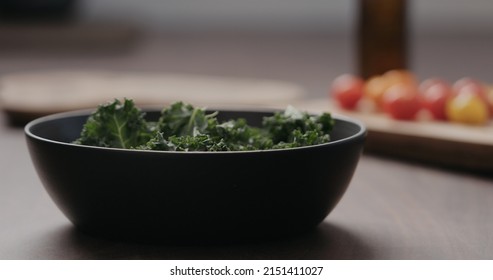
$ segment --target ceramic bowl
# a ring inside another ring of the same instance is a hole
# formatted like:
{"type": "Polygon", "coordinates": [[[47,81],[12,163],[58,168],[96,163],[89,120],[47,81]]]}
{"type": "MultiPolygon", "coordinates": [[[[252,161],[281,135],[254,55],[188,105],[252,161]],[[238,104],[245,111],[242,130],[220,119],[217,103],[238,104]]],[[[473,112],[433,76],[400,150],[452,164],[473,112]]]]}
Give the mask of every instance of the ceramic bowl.
{"type": "MultiPolygon", "coordinates": [[[[25,133],[31,159],[43,185],[54,202],[69,220],[80,230],[94,235],[126,240],[180,242],[261,239],[297,234],[314,228],[324,220],[342,198],[354,173],[362,151],[366,133],[365,127],[357,121],[342,117],[335,117],[335,124],[329,143],[292,149],[232,152],[182,152],[129,150],[78,145],[70,143],[79,136],[82,127],[90,113],[77,111],[52,115],[36,119],[25,126],[25,133]]],[[[262,118],[274,113],[250,111],[219,111],[218,119],[245,118],[251,126],[260,125],[262,118]]],[[[159,115],[159,110],[148,110],[145,118],[155,120],[159,115]]]]}

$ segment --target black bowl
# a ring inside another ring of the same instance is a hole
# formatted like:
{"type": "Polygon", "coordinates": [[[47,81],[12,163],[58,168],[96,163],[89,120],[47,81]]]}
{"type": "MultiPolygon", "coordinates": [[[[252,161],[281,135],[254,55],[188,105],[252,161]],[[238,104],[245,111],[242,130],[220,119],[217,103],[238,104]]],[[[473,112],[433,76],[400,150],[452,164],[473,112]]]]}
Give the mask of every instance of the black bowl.
{"type": "MultiPolygon", "coordinates": [[[[39,118],[26,125],[25,130],[29,151],[36,170],[45,188],[58,207],[77,228],[88,233],[111,238],[141,241],[196,241],[245,240],[255,238],[266,238],[296,234],[313,228],[323,221],[340,200],[349,185],[361,154],[366,133],[365,127],[358,122],[337,116],[330,143],[291,149],[258,151],[226,152],[181,152],[128,150],[86,146],[71,144],[79,135],[90,112],[63,113],[39,118]]],[[[273,114],[268,112],[219,111],[218,120],[243,117],[253,126],[260,125],[262,117],[273,114]]],[[[150,120],[157,119],[159,110],[148,110],[146,117],[150,120]]]]}

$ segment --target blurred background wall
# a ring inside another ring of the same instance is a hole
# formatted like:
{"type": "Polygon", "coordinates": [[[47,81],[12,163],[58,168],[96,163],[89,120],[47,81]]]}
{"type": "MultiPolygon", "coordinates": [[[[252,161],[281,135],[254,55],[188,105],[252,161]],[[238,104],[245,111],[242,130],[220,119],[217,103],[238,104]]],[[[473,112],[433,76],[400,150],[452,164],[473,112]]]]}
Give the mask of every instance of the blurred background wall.
{"type": "MultiPolygon", "coordinates": [[[[350,32],[356,15],[356,7],[357,1],[339,0],[307,0],[303,1],[295,0],[251,0],[247,1],[221,0],[81,0],[81,17],[85,20],[111,20],[131,22],[141,26],[153,29],[182,30],[227,29],[290,31],[307,31],[320,30],[341,33],[350,32]]],[[[410,0],[410,6],[412,29],[417,34],[429,35],[438,34],[460,34],[483,33],[493,34],[493,1],[489,0],[410,0]]]]}
{"type": "MultiPolygon", "coordinates": [[[[68,68],[143,71],[163,71],[288,80],[301,84],[314,96],[325,94],[328,82],[342,73],[357,71],[357,58],[355,34],[358,16],[358,0],[124,0],[0,0],[0,9],[8,3],[15,6],[25,2],[35,6],[41,3],[64,3],[75,1],[75,18],[69,17],[69,23],[62,21],[57,24],[12,25],[5,17],[10,12],[0,10],[0,74],[21,71],[68,68]]],[[[493,48],[493,0],[409,0],[409,67],[421,78],[438,76],[452,81],[465,76],[471,76],[489,82],[493,81],[493,62],[491,55],[493,48]]],[[[30,15],[40,15],[35,8],[30,15]]]]}

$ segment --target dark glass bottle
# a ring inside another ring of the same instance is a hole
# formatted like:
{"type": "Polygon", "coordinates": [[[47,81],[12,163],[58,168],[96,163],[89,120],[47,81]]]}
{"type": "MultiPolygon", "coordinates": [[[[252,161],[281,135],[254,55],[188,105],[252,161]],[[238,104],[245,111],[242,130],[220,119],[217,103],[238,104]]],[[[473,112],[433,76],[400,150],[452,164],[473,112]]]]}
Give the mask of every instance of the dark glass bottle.
{"type": "Polygon", "coordinates": [[[357,36],[358,60],[358,73],[364,78],[368,78],[372,76],[382,74],[388,70],[397,69],[408,69],[407,38],[407,0],[359,0],[359,12],[357,36]]]}

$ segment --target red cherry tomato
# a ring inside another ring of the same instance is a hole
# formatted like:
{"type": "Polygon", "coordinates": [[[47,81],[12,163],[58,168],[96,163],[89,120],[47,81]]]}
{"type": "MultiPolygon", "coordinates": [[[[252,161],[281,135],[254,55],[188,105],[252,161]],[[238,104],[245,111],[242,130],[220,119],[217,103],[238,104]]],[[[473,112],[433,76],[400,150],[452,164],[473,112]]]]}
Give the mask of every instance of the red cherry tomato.
{"type": "Polygon", "coordinates": [[[441,120],[447,120],[447,115],[445,109],[447,101],[452,97],[452,89],[449,84],[439,79],[434,78],[423,81],[420,86],[421,100],[422,107],[429,112],[430,112],[434,119],[441,120]]]}
{"type": "Polygon", "coordinates": [[[409,85],[399,84],[391,87],[384,93],[382,100],[384,110],[388,114],[393,118],[399,120],[414,120],[421,107],[420,101],[417,92],[417,88],[409,85]]]}
{"type": "Polygon", "coordinates": [[[452,91],[451,85],[447,82],[444,80],[440,78],[430,78],[423,80],[419,85],[419,91],[422,92],[426,91],[428,88],[437,84],[441,84],[446,86],[450,88],[452,91]]]}
{"type": "Polygon", "coordinates": [[[453,89],[456,94],[458,94],[464,92],[464,91],[472,93],[476,93],[480,95],[486,95],[486,89],[484,85],[479,81],[472,78],[467,77],[457,80],[453,85],[453,89]]]}
{"type": "Polygon", "coordinates": [[[363,87],[364,83],[362,79],[356,76],[349,74],[345,74],[336,78],[332,83],[330,92],[332,97],[337,101],[340,106],[346,109],[354,110],[359,102],[363,95],[363,87]]]}

